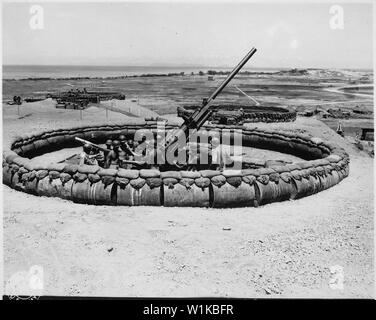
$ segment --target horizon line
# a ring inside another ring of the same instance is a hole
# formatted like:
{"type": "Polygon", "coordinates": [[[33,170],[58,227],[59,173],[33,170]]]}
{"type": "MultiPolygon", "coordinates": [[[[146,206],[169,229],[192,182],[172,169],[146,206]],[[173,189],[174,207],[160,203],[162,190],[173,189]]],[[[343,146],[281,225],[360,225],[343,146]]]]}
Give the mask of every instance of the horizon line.
{"type": "MultiPolygon", "coordinates": [[[[22,66],[26,67],[31,66],[46,67],[50,66],[57,67],[150,67],[161,68],[165,67],[170,68],[210,68],[215,70],[215,68],[228,68],[232,69],[234,66],[228,66],[222,65],[216,66],[194,65],[189,65],[169,64],[163,65],[165,64],[157,65],[144,65],[136,64],[138,65],[126,64],[107,65],[97,64],[99,65],[93,64],[3,64],[2,67],[22,66]]],[[[308,66],[302,67],[293,66],[285,67],[281,66],[277,67],[270,67],[258,66],[246,67],[245,65],[244,69],[252,69],[250,68],[259,69],[312,69],[310,70],[319,69],[335,69],[348,70],[352,69],[365,70],[373,70],[373,66],[367,67],[355,67],[357,66],[352,67],[346,66],[348,67],[306,67],[308,66]]]]}

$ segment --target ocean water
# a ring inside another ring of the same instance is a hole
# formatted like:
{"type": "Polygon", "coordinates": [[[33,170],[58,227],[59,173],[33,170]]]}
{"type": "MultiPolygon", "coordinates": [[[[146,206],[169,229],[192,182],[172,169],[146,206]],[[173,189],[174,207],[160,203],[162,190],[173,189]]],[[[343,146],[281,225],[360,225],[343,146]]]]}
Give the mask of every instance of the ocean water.
{"type": "MultiPolygon", "coordinates": [[[[58,78],[81,77],[110,77],[129,76],[147,74],[163,74],[184,72],[185,74],[189,74],[192,72],[197,73],[200,71],[214,70],[219,71],[228,71],[232,68],[213,67],[209,67],[165,66],[58,66],[36,65],[29,65],[25,66],[19,65],[3,65],[3,79],[16,79],[39,78],[58,78]]],[[[282,69],[251,69],[245,68],[242,70],[255,71],[277,71],[282,69]]]]}

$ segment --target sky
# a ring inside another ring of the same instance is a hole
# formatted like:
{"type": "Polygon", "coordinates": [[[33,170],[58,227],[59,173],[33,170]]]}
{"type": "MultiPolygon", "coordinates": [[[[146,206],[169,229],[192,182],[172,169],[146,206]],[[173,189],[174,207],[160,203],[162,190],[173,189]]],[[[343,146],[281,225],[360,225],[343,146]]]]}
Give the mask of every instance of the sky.
{"type": "Polygon", "coordinates": [[[31,15],[29,3],[3,3],[2,14],[3,64],[41,65],[142,65],[211,66],[232,67],[254,46],[259,50],[252,59],[252,66],[264,68],[286,67],[339,68],[373,68],[372,41],[372,4],[341,4],[343,11],[343,29],[331,29],[330,22],[334,15],[330,13],[331,3],[314,4],[310,3],[168,3],[41,3],[44,18],[42,29],[31,29],[30,24],[31,15]]]}

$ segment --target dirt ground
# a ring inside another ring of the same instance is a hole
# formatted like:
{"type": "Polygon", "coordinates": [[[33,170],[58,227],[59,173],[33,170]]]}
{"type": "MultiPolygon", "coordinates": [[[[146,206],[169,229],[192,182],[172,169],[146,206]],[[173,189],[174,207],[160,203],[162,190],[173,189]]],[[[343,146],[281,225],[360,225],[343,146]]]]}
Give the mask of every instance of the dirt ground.
{"type": "MultiPolygon", "coordinates": [[[[350,80],[359,82],[362,78],[366,77],[369,83],[373,83],[373,74],[365,71],[331,70],[309,70],[306,75],[293,75],[289,73],[273,74],[256,73],[249,75],[238,75],[224,90],[216,99],[216,104],[231,104],[254,105],[252,101],[239,92],[235,87],[236,86],[265,106],[288,106],[299,111],[312,110],[319,106],[323,109],[332,108],[340,108],[348,110],[357,105],[366,110],[373,110],[373,104],[372,99],[367,99],[340,92],[332,89],[348,85],[350,80]],[[328,102],[331,105],[323,105],[328,102]]],[[[59,92],[69,90],[73,88],[99,88],[122,92],[127,98],[139,100],[140,104],[160,114],[175,112],[177,106],[192,105],[200,105],[204,97],[208,97],[219,85],[224,79],[226,75],[215,75],[213,81],[208,81],[208,75],[191,75],[187,74],[182,76],[150,77],[131,77],[123,79],[75,79],[21,80],[17,81],[3,80],[3,100],[12,99],[14,95],[19,95],[23,98],[30,97],[39,97],[44,95],[48,92],[59,92]]]]}
{"type": "MultiPolygon", "coordinates": [[[[87,206],[60,199],[31,196],[3,185],[4,213],[4,277],[6,289],[15,275],[23,275],[33,264],[43,268],[43,294],[54,295],[110,296],[241,297],[310,297],[369,298],[373,296],[374,273],[373,220],[373,159],[359,151],[318,120],[300,117],[295,123],[277,124],[257,124],[252,126],[305,131],[337,143],[350,152],[350,176],[333,188],[303,199],[271,204],[256,208],[221,209],[87,206]],[[335,275],[330,270],[335,266],[343,268],[343,289],[334,290],[329,285],[335,275]]],[[[97,116],[105,110],[97,110],[98,114],[88,115],[81,121],[76,111],[52,111],[45,102],[21,110],[27,117],[19,119],[15,107],[3,105],[4,132],[3,141],[5,146],[9,145],[10,137],[22,132],[30,132],[52,128],[59,125],[101,121],[97,116]]],[[[128,117],[110,112],[113,118],[128,117]]]]}

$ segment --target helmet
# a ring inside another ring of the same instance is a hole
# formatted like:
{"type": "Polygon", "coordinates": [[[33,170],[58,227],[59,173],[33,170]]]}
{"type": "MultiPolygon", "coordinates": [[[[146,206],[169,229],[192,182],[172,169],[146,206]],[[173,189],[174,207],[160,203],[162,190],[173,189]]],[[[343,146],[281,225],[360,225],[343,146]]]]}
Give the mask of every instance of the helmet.
{"type": "Polygon", "coordinates": [[[112,145],[112,140],[110,139],[108,139],[105,144],[108,146],[108,145],[112,145]]]}
{"type": "Polygon", "coordinates": [[[119,138],[120,141],[125,141],[126,139],[125,135],[120,135],[119,138]]]}
{"type": "Polygon", "coordinates": [[[114,140],[112,144],[114,148],[116,148],[120,146],[120,142],[118,140],[114,140]]]}
{"type": "Polygon", "coordinates": [[[215,137],[213,137],[211,143],[213,145],[217,146],[221,143],[220,142],[219,138],[215,137]]]}
{"type": "Polygon", "coordinates": [[[83,151],[86,153],[89,153],[91,150],[91,145],[87,144],[86,143],[83,147],[83,151]]]}

